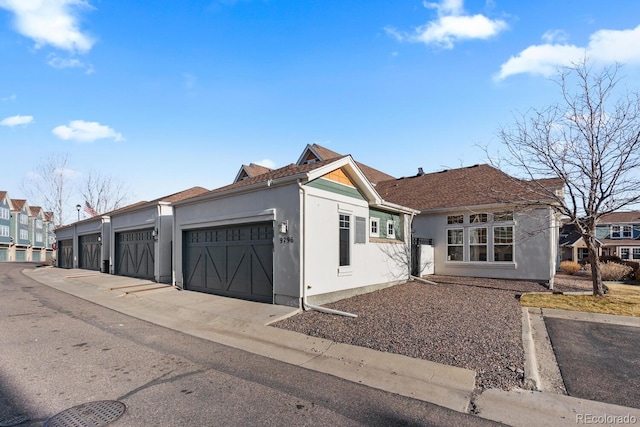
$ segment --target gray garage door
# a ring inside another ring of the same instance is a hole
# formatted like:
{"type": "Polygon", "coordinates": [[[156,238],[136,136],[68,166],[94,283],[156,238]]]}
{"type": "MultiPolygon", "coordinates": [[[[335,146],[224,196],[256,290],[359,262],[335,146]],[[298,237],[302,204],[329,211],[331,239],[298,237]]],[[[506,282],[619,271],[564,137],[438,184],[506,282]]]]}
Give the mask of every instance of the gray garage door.
{"type": "Polygon", "coordinates": [[[41,260],[41,251],[39,250],[34,250],[32,253],[32,261],[36,262],[40,262],[41,260]]]}
{"type": "Polygon", "coordinates": [[[15,253],[16,261],[26,261],[27,259],[26,252],[27,254],[26,250],[20,250],[16,249],[15,253]]]}
{"type": "Polygon", "coordinates": [[[273,302],[273,242],[274,232],[272,222],[209,229],[184,231],[184,283],[185,289],[204,292],[262,302],[273,302]]]}
{"type": "Polygon", "coordinates": [[[100,233],[95,234],[79,236],[79,268],[93,270],[99,270],[100,268],[101,248],[99,240],[100,233]]]}
{"type": "Polygon", "coordinates": [[[62,240],[57,242],[57,246],[58,256],[57,254],[58,262],[58,266],[62,268],[73,268],[73,243],[72,238],[68,240],[62,240]]]}
{"type": "Polygon", "coordinates": [[[116,235],[116,255],[115,274],[124,276],[154,280],[154,240],[152,234],[152,229],[140,230],[118,233],[116,235]]]}
{"type": "Polygon", "coordinates": [[[0,261],[8,261],[8,249],[6,248],[0,248],[0,261]]]}

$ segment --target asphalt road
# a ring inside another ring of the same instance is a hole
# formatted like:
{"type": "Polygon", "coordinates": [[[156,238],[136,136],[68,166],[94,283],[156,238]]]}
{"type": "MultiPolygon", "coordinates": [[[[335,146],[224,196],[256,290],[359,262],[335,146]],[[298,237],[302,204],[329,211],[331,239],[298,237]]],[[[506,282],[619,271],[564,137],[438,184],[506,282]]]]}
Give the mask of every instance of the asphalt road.
{"type": "Polygon", "coordinates": [[[42,425],[45,420],[59,412],[83,403],[102,400],[116,400],[127,404],[126,413],[113,426],[203,426],[234,425],[238,426],[357,425],[377,426],[412,425],[474,426],[495,424],[477,417],[367,387],[324,374],[307,370],[160,327],[76,298],[35,282],[21,273],[23,268],[34,268],[31,264],[0,263],[0,422],[21,413],[31,420],[20,426],[42,425]]]}
{"type": "Polygon", "coordinates": [[[571,396],[631,407],[640,408],[640,328],[634,327],[545,317],[545,321],[549,335],[568,394],[571,396]]]}

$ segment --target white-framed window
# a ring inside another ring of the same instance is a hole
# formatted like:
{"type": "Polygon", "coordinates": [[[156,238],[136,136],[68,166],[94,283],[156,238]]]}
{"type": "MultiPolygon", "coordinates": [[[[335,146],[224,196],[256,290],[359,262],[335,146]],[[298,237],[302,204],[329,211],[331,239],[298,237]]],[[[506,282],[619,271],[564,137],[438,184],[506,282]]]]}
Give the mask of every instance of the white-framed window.
{"type": "Polygon", "coordinates": [[[379,218],[370,217],[370,236],[373,237],[379,237],[379,225],[380,221],[379,218]]]}
{"type": "Polygon", "coordinates": [[[447,224],[462,224],[464,221],[464,215],[451,215],[447,216],[447,224]]]}
{"type": "Polygon", "coordinates": [[[487,261],[487,255],[488,251],[487,244],[487,227],[480,227],[476,228],[469,228],[469,260],[473,262],[474,261],[487,261]]]}
{"type": "Polygon", "coordinates": [[[38,231],[35,235],[35,238],[36,242],[43,242],[43,233],[39,232],[38,231]]]}
{"type": "Polygon", "coordinates": [[[454,229],[447,229],[447,261],[464,261],[464,229],[460,228],[454,229]]]}
{"type": "Polygon", "coordinates": [[[20,214],[19,215],[19,223],[25,225],[29,224],[28,223],[28,215],[22,213],[20,214]]]}
{"type": "Polygon", "coordinates": [[[610,234],[612,239],[627,239],[632,238],[633,232],[633,225],[611,225],[610,234]]]}
{"type": "Polygon", "coordinates": [[[496,212],[493,214],[493,218],[494,222],[498,222],[513,221],[513,212],[511,211],[503,211],[501,212],[496,212]]]}
{"type": "Polygon", "coordinates": [[[620,248],[620,258],[624,260],[629,260],[630,256],[630,249],[628,248],[620,248]]]}
{"type": "Polygon", "coordinates": [[[395,224],[393,220],[387,220],[387,238],[391,239],[395,239],[395,224]]]}
{"type": "Polygon", "coordinates": [[[486,223],[488,220],[488,214],[486,213],[479,213],[475,214],[471,214],[469,217],[469,222],[473,224],[474,223],[486,223]]]}
{"type": "Polygon", "coordinates": [[[19,233],[19,238],[22,240],[28,240],[29,236],[28,235],[28,230],[21,229],[19,233]]]}
{"type": "Polygon", "coordinates": [[[513,226],[499,226],[493,228],[494,254],[494,261],[499,262],[513,262],[513,226]]]}
{"type": "Polygon", "coordinates": [[[633,248],[632,252],[632,256],[633,260],[640,260],[640,248],[633,248]]]}
{"type": "Polygon", "coordinates": [[[42,229],[43,227],[43,221],[40,219],[36,219],[35,225],[36,227],[36,229],[42,229]]]}
{"type": "Polygon", "coordinates": [[[10,211],[8,208],[0,207],[0,219],[4,219],[6,220],[10,219],[10,211]]]}
{"type": "Polygon", "coordinates": [[[350,266],[350,215],[344,214],[339,214],[339,266],[350,266]]]}
{"type": "Polygon", "coordinates": [[[0,237],[9,237],[10,235],[10,231],[9,226],[4,225],[0,225],[0,237]]]}

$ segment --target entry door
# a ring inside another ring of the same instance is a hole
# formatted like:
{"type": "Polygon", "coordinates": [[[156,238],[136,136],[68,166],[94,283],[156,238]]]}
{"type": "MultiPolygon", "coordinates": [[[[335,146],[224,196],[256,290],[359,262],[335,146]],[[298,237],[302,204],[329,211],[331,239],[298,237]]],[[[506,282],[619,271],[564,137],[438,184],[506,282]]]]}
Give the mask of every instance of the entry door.
{"type": "Polygon", "coordinates": [[[237,225],[229,227],[184,231],[184,284],[186,289],[263,302],[273,302],[273,242],[274,232],[272,222],[264,223],[237,225]]]}

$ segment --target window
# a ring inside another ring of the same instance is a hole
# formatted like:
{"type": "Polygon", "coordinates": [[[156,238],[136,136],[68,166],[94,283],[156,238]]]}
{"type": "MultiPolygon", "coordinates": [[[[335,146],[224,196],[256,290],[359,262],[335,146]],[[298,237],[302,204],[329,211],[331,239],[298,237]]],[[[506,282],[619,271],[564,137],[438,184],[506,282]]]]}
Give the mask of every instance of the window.
{"type": "Polygon", "coordinates": [[[391,239],[395,239],[395,224],[393,220],[388,220],[387,223],[387,238],[391,239]]]}
{"type": "Polygon", "coordinates": [[[611,238],[615,239],[616,238],[622,239],[623,238],[632,238],[632,236],[633,226],[629,225],[612,225],[610,230],[611,238]]]}
{"type": "Polygon", "coordinates": [[[633,248],[633,259],[636,260],[640,260],[640,248],[633,248]]]}
{"type": "Polygon", "coordinates": [[[464,239],[464,229],[448,229],[447,232],[447,261],[463,261],[464,245],[463,247],[464,239]]]}
{"type": "Polygon", "coordinates": [[[578,258],[578,262],[585,261],[586,261],[589,259],[589,255],[588,250],[589,249],[580,247],[577,252],[578,258]]]}
{"type": "Polygon", "coordinates": [[[357,217],[356,215],[355,222],[355,241],[354,243],[358,244],[362,244],[366,243],[366,218],[362,217],[357,217]]]}
{"type": "Polygon", "coordinates": [[[10,231],[9,226],[4,225],[0,225],[0,237],[9,237],[9,235],[10,231]]]}
{"type": "Polygon", "coordinates": [[[487,261],[487,228],[471,228],[469,231],[469,241],[470,257],[470,261],[487,261]]]}
{"type": "Polygon", "coordinates": [[[24,224],[24,225],[28,224],[28,216],[25,214],[19,214],[19,220],[20,224],[24,224]]]}
{"type": "Polygon", "coordinates": [[[343,214],[339,214],[339,266],[346,266],[350,265],[350,252],[349,254],[350,246],[350,216],[343,214]]]}
{"type": "Polygon", "coordinates": [[[464,216],[462,215],[451,215],[447,217],[447,223],[450,224],[462,224],[464,221],[464,216]]]}
{"type": "Polygon", "coordinates": [[[370,236],[373,237],[379,237],[379,218],[372,218],[374,217],[370,218],[370,236]]]}
{"type": "Polygon", "coordinates": [[[42,229],[43,227],[43,223],[41,219],[37,219],[35,225],[37,229],[42,229]]]}
{"type": "Polygon", "coordinates": [[[624,260],[628,260],[630,255],[630,249],[628,248],[620,248],[620,258],[624,260]]]}
{"type": "Polygon", "coordinates": [[[494,261],[499,262],[509,262],[513,261],[513,227],[506,226],[504,227],[494,227],[493,231],[494,235],[494,261]]]}
{"type": "Polygon", "coordinates": [[[484,213],[480,213],[478,214],[474,214],[470,215],[470,223],[486,223],[488,220],[488,214],[484,213]]]}
{"type": "Polygon", "coordinates": [[[19,239],[24,240],[28,240],[28,230],[21,229],[19,235],[19,239]]]}
{"type": "Polygon", "coordinates": [[[507,211],[503,211],[505,212],[495,212],[493,215],[493,219],[495,222],[512,221],[513,221],[513,212],[507,211]]]}
{"type": "Polygon", "coordinates": [[[4,219],[6,220],[10,219],[10,210],[7,208],[0,208],[0,219],[4,219]]]}

